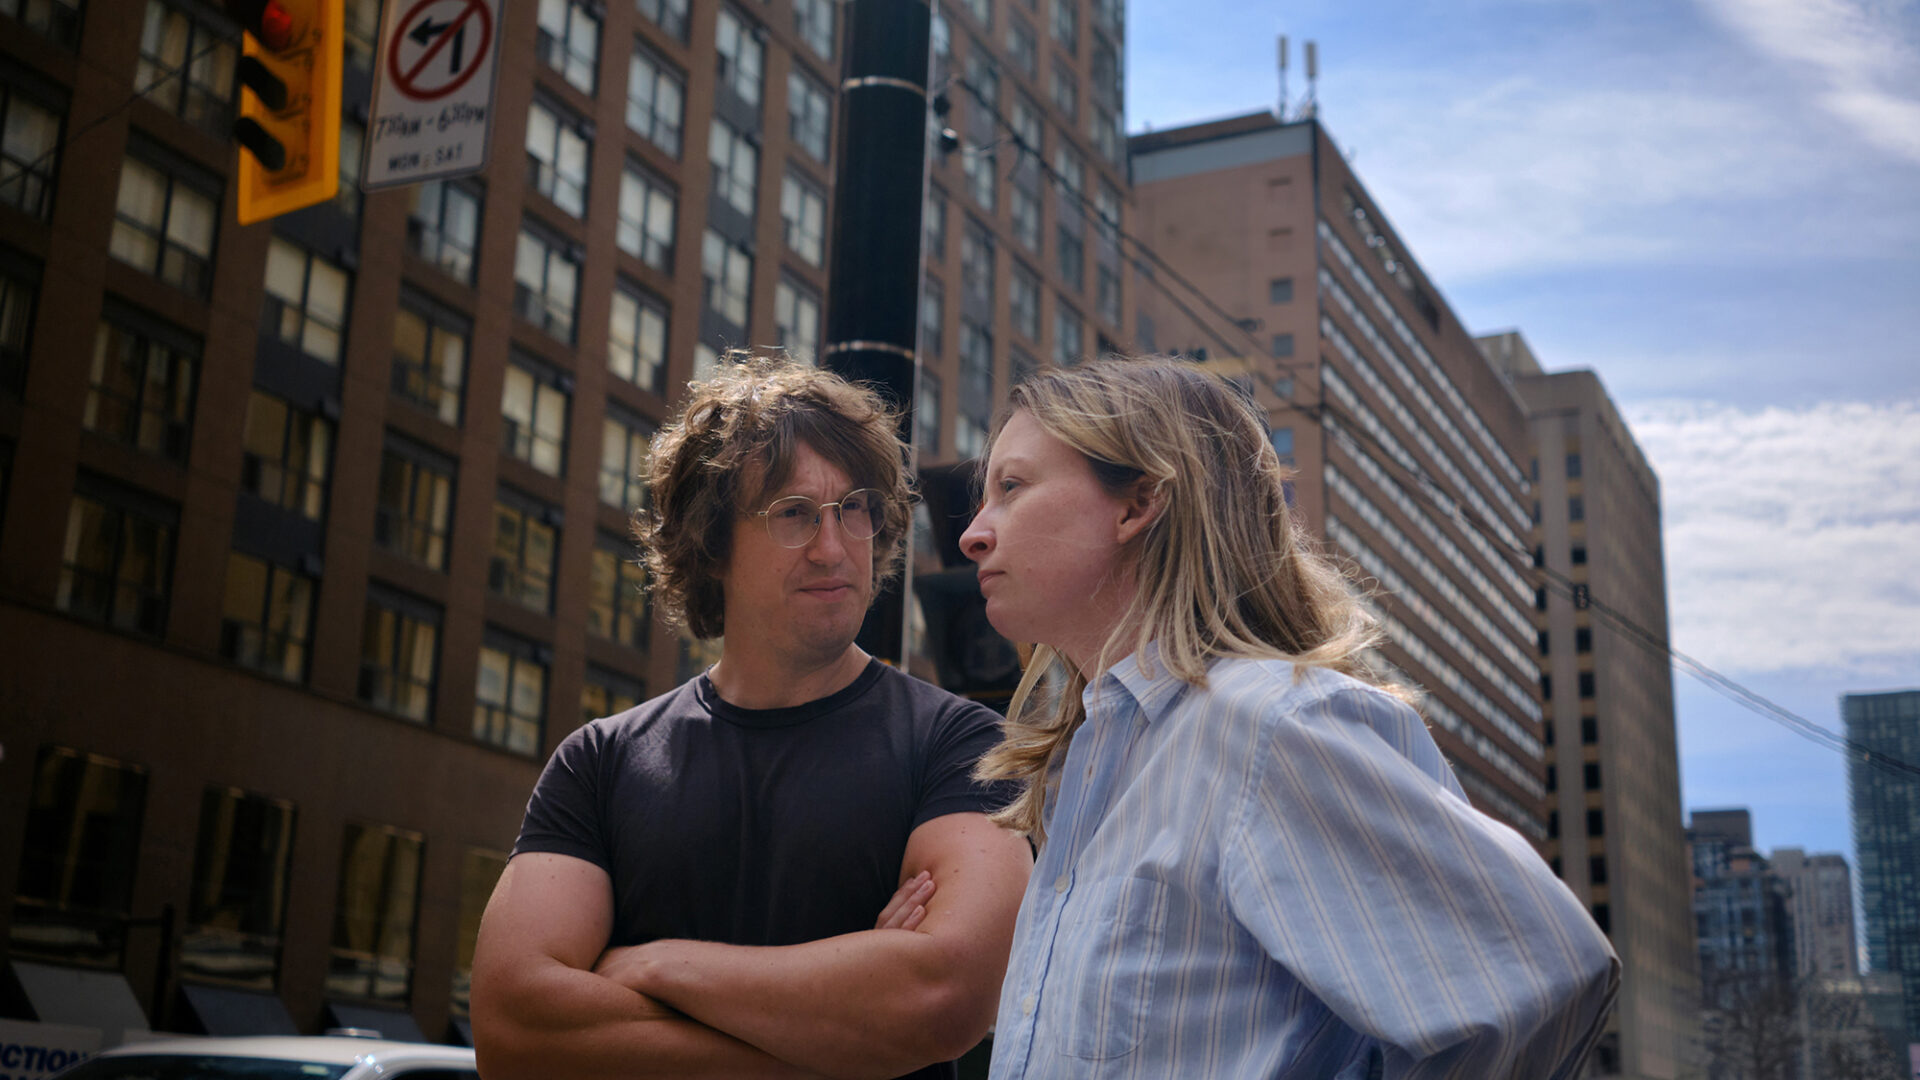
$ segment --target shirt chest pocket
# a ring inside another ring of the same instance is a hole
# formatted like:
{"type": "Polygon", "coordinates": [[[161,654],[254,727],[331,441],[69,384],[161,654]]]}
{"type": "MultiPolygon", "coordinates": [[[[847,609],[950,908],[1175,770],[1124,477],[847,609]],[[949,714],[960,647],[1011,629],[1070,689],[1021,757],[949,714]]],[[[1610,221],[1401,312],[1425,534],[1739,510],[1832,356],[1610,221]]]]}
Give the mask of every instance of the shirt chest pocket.
{"type": "Polygon", "coordinates": [[[1168,916],[1169,886],[1141,877],[1098,879],[1079,886],[1067,899],[1043,996],[1044,1003],[1037,1041],[1068,1057],[1102,1061],[1127,1055],[1137,1047],[1149,1025],[1168,916]]]}

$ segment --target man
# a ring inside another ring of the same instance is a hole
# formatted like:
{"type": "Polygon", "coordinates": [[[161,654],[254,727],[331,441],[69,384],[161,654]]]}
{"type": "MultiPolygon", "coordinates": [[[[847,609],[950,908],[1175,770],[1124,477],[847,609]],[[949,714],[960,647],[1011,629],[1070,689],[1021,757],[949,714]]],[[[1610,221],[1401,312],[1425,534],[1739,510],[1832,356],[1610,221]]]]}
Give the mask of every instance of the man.
{"type": "Polygon", "coordinates": [[[989,1029],[1031,857],[1026,841],[987,820],[1007,793],[971,780],[975,760],[998,739],[994,714],[878,663],[853,644],[874,592],[901,565],[911,503],[893,416],[872,393],[804,365],[751,362],[696,386],[681,415],[655,440],[649,470],[651,502],[638,527],[661,608],[703,639],[725,634],[723,658],[705,674],[641,706],[575,731],[555,753],[532,795],[519,841],[483,920],[475,959],[472,1010],[479,1065],[489,1079],[620,1076],[954,1076],[953,1061],[989,1029]]]}

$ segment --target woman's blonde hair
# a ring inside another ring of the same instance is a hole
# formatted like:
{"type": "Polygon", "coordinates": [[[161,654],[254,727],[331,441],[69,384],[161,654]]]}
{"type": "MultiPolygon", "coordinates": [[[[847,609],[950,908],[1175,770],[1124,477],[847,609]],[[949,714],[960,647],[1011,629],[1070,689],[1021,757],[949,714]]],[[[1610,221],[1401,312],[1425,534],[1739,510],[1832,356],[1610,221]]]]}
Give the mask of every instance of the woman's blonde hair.
{"type": "MultiPolygon", "coordinates": [[[[1318,551],[1287,505],[1284,468],[1255,410],[1230,384],[1190,363],[1171,359],[1110,357],[1080,366],[1046,371],[1015,387],[991,434],[990,448],[1014,412],[1024,411],[1046,431],[1086,457],[1102,487],[1115,496],[1132,497],[1144,483],[1160,506],[1156,519],[1133,541],[1136,587],[1132,602],[1101,649],[1095,671],[1153,644],[1157,662],[1169,675],[1202,687],[1210,661],[1224,657],[1277,658],[1335,670],[1408,696],[1409,691],[1389,685],[1369,654],[1379,634],[1339,566],[1318,551]]],[[[1002,742],[981,759],[975,774],[980,779],[1013,779],[1025,785],[1023,793],[994,819],[1043,842],[1043,809],[1070,740],[1085,717],[1082,700],[1085,678],[1042,645],[1035,650],[1009,709],[1002,742]],[[1035,696],[1044,679],[1052,682],[1049,693],[1035,696]]]]}

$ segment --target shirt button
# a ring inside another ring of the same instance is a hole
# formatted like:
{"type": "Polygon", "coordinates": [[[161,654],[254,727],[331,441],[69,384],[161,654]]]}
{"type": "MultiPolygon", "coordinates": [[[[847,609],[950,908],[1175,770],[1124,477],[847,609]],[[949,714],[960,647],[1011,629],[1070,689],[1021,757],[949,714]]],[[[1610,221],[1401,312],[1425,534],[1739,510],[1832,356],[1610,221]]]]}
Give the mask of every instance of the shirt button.
{"type": "Polygon", "coordinates": [[[1033,1013],[1035,1002],[1034,994],[1029,993],[1022,998],[1021,1003],[1022,1015],[1029,1016],[1033,1013]]]}
{"type": "Polygon", "coordinates": [[[1068,876],[1063,874],[1055,882],[1054,887],[1057,893],[1064,893],[1069,888],[1069,880],[1068,876]]]}

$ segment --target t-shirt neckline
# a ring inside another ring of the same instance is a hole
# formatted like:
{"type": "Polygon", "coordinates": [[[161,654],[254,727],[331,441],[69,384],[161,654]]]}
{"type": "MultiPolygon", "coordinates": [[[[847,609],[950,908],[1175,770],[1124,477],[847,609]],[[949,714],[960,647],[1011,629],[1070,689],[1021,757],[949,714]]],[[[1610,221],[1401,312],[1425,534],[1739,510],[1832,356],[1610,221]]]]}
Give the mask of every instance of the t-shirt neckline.
{"type": "Polygon", "coordinates": [[[708,674],[703,672],[694,683],[697,699],[711,716],[742,727],[761,729],[785,728],[801,724],[846,707],[869,689],[880,678],[887,666],[879,660],[870,657],[866,666],[850,684],[830,695],[797,705],[771,709],[749,709],[734,705],[724,700],[713,685],[708,674]]]}

